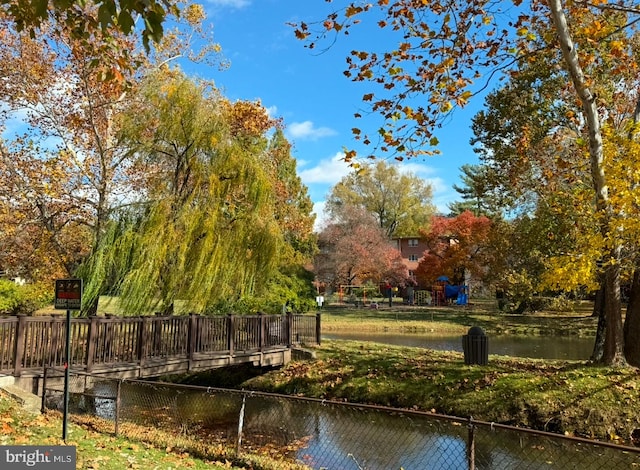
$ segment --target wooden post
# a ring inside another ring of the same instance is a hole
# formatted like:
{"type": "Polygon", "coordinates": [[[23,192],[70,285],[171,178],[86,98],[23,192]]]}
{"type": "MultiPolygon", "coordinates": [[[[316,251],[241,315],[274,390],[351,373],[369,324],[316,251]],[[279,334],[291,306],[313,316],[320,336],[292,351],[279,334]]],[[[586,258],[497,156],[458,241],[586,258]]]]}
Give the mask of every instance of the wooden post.
{"type": "Polygon", "coordinates": [[[95,315],[91,315],[90,320],[89,327],[87,337],[87,347],[86,368],[87,372],[91,371],[93,367],[95,358],[97,342],[98,330],[98,317],[95,315]]]}
{"type": "Polygon", "coordinates": [[[194,312],[189,314],[187,345],[188,370],[191,370],[193,362],[195,358],[197,337],[198,327],[198,317],[194,312]]]}
{"type": "Polygon", "coordinates": [[[156,312],[156,316],[152,319],[151,324],[151,337],[150,339],[151,343],[150,356],[162,356],[162,342],[163,320],[162,315],[156,312]]]}
{"type": "Polygon", "coordinates": [[[18,321],[16,327],[16,331],[14,355],[14,376],[19,377],[21,374],[22,364],[24,357],[24,349],[26,338],[26,322],[27,316],[22,314],[23,315],[17,315],[18,321]]]}
{"type": "Polygon", "coordinates": [[[147,344],[149,335],[147,333],[150,320],[148,316],[141,316],[140,328],[138,332],[138,337],[137,358],[140,368],[144,365],[146,357],[149,355],[153,355],[153,349],[150,354],[146,354],[149,349],[147,344]]]}
{"type": "Polygon", "coordinates": [[[265,340],[266,338],[266,318],[263,312],[258,312],[259,326],[259,336],[258,341],[259,351],[263,351],[266,345],[267,347],[268,345],[265,340]]]}
{"type": "Polygon", "coordinates": [[[293,344],[293,316],[292,312],[287,312],[286,316],[287,324],[287,346],[290,350],[293,344]]]}
{"type": "Polygon", "coordinates": [[[316,326],[315,330],[316,336],[316,342],[319,346],[321,343],[321,313],[317,313],[316,316],[316,326]]]}
{"type": "Polygon", "coordinates": [[[50,348],[48,352],[48,358],[44,362],[44,366],[56,366],[58,349],[58,343],[59,339],[57,321],[56,322],[57,315],[51,315],[50,327],[51,337],[51,344],[50,348]]]}
{"type": "Polygon", "coordinates": [[[235,347],[235,319],[233,314],[229,314],[227,317],[227,343],[229,354],[231,357],[234,353],[235,347]]]}

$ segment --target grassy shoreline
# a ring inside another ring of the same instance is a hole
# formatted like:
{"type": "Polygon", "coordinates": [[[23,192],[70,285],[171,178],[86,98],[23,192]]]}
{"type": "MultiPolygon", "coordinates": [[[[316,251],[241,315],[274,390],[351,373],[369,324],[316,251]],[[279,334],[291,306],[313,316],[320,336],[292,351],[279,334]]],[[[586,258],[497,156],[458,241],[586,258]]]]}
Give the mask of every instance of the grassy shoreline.
{"type": "Polygon", "coordinates": [[[579,304],[575,310],[570,312],[543,312],[521,315],[512,315],[500,313],[488,302],[470,307],[451,306],[447,307],[411,307],[399,305],[390,308],[382,306],[377,309],[334,306],[321,310],[322,332],[341,331],[380,332],[384,331],[395,332],[420,333],[432,332],[436,333],[465,334],[471,326],[481,326],[489,335],[500,335],[504,334],[538,336],[566,336],[595,337],[597,318],[591,316],[590,304],[579,304]]]}
{"type": "Polygon", "coordinates": [[[86,415],[72,415],[68,428],[68,438],[66,443],[61,439],[62,421],[61,413],[52,410],[42,414],[27,411],[10,396],[0,391],[0,445],[68,445],[76,447],[76,468],[114,470],[135,469],[175,470],[186,468],[198,470],[303,470],[309,467],[269,455],[245,452],[236,455],[235,450],[212,441],[204,442],[196,436],[191,436],[149,428],[133,428],[132,433],[143,438],[127,437],[126,424],[118,437],[113,435],[113,422],[86,415]]]}
{"type": "MultiPolygon", "coordinates": [[[[462,353],[352,341],[330,340],[314,349],[318,359],[311,361],[294,361],[285,368],[245,381],[241,387],[257,390],[429,411],[542,430],[626,444],[632,444],[631,434],[640,432],[640,384],[636,368],[607,368],[579,361],[541,360],[492,355],[487,366],[465,366],[462,353]]],[[[339,331],[465,334],[471,326],[480,326],[490,335],[569,335],[594,337],[598,319],[591,317],[589,304],[576,311],[559,313],[546,312],[524,315],[505,315],[480,307],[409,308],[401,307],[372,309],[362,308],[329,308],[322,311],[322,331],[326,333],[339,331]]]]}
{"type": "Polygon", "coordinates": [[[640,386],[637,382],[637,370],[632,368],[611,369],[574,361],[521,359],[492,355],[487,366],[465,366],[462,353],[383,345],[364,341],[324,341],[322,346],[314,348],[318,359],[310,361],[294,361],[284,368],[245,381],[241,386],[248,389],[319,398],[429,411],[461,417],[472,416],[476,419],[602,440],[630,444],[633,431],[640,428],[640,386]]]}

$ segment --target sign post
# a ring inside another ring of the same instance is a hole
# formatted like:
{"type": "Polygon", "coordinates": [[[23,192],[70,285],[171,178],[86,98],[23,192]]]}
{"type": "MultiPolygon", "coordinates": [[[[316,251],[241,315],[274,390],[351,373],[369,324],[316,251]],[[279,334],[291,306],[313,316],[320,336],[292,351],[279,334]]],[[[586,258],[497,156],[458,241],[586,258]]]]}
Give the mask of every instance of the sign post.
{"type": "Polygon", "coordinates": [[[55,281],[55,308],[66,310],[66,351],[64,369],[65,369],[64,388],[63,421],[62,439],[66,444],[67,436],[68,410],[69,398],[69,370],[71,359],[71,310],[80,310],[82,301],[82,279],[60,279],[55,281]]]}

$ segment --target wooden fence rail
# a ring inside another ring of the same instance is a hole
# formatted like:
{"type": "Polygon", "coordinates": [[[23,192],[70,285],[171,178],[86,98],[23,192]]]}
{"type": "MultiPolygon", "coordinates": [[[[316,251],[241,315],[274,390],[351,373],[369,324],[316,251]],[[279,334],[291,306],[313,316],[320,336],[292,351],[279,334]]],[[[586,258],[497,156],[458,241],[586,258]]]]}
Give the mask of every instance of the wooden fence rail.
{"type": "MultiPolygon", "coordinates": [[[[254,352],[261,352],[276,348],[290,349],[293,344],[320,344],[320,315],[299,315],[295,314],[279,315],[245,315],[203,316],[192,314],[187,316],[154,316],[132,317],[95,316],[87,318],[72,318],[70,334],[71,346],[69,366],[77,370],[92,371],[125,364],[133,364],[138,368],[170,361],[183,360],[192,361],[221,354],[232,356],[254,352]]],[[[19,376],[26,371],[42,371],[45,366],[63,367],[65,363],[66,319],[63,315],[39,316],[20,316],[0,317],[0,373],[19,376]]]]}

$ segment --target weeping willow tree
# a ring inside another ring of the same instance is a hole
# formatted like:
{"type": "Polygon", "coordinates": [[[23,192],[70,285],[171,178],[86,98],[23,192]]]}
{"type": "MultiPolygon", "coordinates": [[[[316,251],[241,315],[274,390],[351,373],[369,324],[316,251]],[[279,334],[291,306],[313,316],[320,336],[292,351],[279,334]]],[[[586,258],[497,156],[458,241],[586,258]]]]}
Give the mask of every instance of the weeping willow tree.
{"type": "Polygon", "coordinates": [[[243,102],[232,103],[225,99],[210,85],[192,82],[179,72],[164,69],[147,78],[141,85],[134,104],[121,118],[121,145],[127,146],[132,157],[129,171],[132,194],[128,210],[112,221],[107,236],[84,267],[86,283],[85,297],[91,306],[102,292],[119,295],[121,308],[128,314],[138,314],[154,311],[172,312],[176,301],[180,300],[189,311],[203,313],[220,304],[231,305],[245,297],[258,294],[277,265],[284,237],[275,217],[272,182],[262,162],[262,154],[267,148],[267,132],[276,125],[259,103],[243,102]]]}
{"type": "Polygon", "coordinates": [[[276,204],[274,215],[283,234],[285,242],[279,256],[279,265],[275,273],[267,282],[268,291],[254,299],[258,306],[265,311],[280,311],[284,302],[295,311],[307,311],[315,307],[316,292],[313,283],[315,277],[309,267],[317,249],[317,237],[313,230],[315,219],[313,212],[313,203],[297,172],[297,163],[291,154],[291,146],[280,129],[275,131],[270,139],[267,149],[263,157],[264,166],[267,170],[273,183],[274,197],[276,204]]]}

